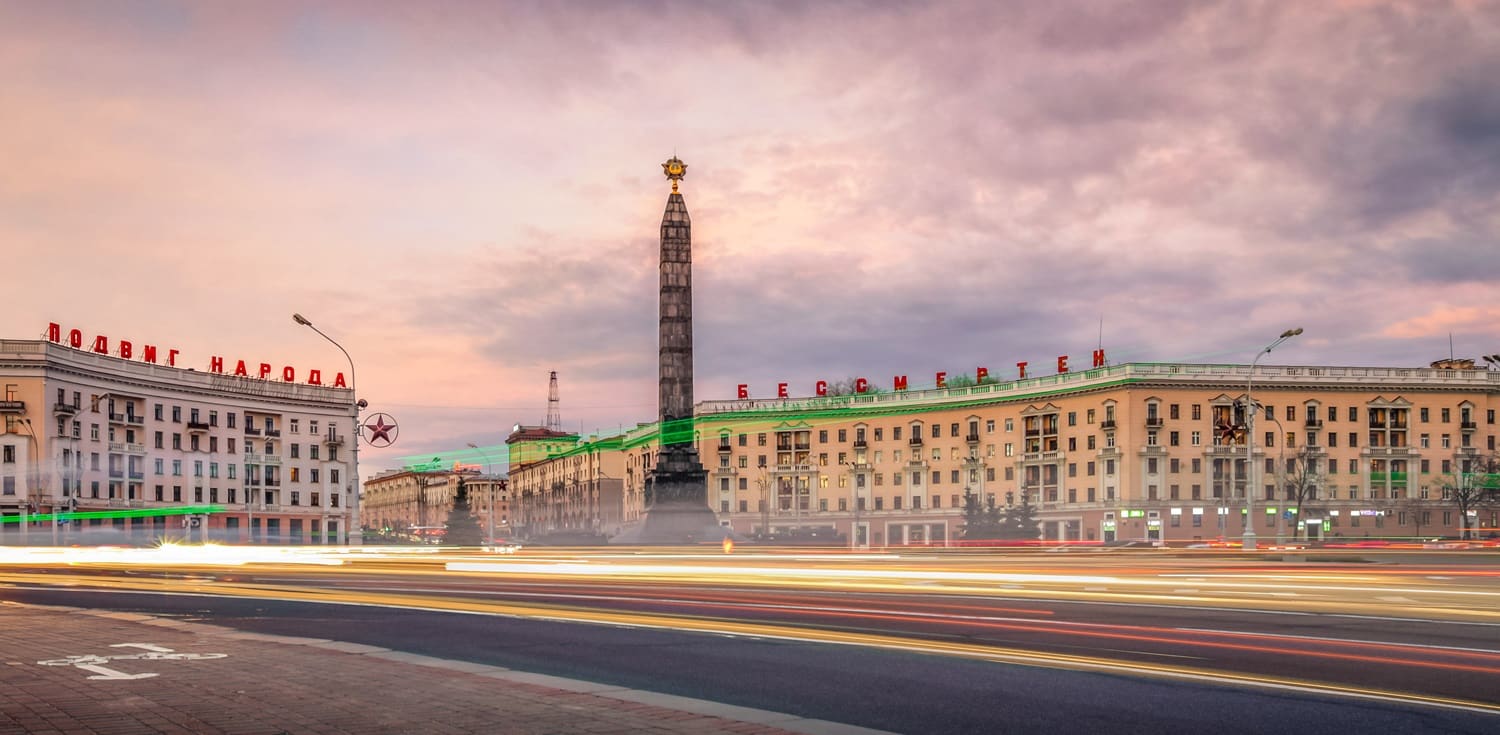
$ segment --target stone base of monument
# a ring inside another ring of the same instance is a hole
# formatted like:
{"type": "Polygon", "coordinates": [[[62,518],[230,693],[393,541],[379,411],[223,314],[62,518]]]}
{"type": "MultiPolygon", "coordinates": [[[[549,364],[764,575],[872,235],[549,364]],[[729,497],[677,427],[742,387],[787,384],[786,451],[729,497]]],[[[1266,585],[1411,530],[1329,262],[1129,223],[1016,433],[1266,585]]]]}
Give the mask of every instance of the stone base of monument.
{"type": "Polygon", "coordinates": [[[658,503],[645,511],[641,520],[625,528],[608,541],[613,545],[668,545],[721,544],[727,536],[737,542],[744,540],[727,527],[719,525],[716,515],[705,504],[686,502],[658,503]]]}

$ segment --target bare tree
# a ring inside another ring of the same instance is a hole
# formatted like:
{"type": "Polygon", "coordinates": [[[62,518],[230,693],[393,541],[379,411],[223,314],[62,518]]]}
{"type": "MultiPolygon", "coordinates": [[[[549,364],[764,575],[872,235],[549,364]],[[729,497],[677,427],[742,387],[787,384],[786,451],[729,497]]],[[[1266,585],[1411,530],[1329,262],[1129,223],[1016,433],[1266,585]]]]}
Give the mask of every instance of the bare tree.
{"type": "MultiPolygon", "coordinates": [[[[857,378],[852,377],[848,377],[844,379],[830,382],[827,387],[826,392],[826,396],[841,396],[852,395],[856,393],[857,378]]],[[[864,394],[874,394],[883,393],[884,391],[867,382],[864,394]]]]}
{"type": "MultiPolygon", "coordinates": [[[[1287,499],[1295,503],[1294,521],[1301,522],[1303,508],[1307,501],[1316,501],[1319,489],[1325,482],[1323,453],[1315,447],[1304,446],[1291,457],[1287,459],[1283,468],[1283,485],[1287,494],[1287,499]]],[[[1303,527],[1303,539],[1307,536],[1304,522],[1303,527]]],[[[1293,539],[1299,537],[1294,530],[1293,539]]]]}
{"type": "Polygon", "coordinates": [[[1469,539],[1473,537],[1473,532],[1469,524],[1469,513],[1500,504],[1500,455],[1472,455],[1459,453],[1452,461],[1451,472],[1439,478],[1443,501],[1458,506],[1460,539],[1469,539]]]}

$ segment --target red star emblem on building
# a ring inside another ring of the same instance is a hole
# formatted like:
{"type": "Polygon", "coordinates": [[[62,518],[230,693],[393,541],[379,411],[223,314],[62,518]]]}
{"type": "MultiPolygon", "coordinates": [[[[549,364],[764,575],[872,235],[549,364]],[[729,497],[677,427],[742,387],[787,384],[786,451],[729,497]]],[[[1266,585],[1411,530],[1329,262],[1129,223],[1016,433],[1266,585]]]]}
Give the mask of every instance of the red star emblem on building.
{"type": "Polygon", "coordinates": [[[362,426],[366,431],[366,439],[371,445],[380,446],[387,446],[394,442],[395,434],[398,430],[397,424],[388,414],[380,413],[371,417],[371,421],[362,426]]]}

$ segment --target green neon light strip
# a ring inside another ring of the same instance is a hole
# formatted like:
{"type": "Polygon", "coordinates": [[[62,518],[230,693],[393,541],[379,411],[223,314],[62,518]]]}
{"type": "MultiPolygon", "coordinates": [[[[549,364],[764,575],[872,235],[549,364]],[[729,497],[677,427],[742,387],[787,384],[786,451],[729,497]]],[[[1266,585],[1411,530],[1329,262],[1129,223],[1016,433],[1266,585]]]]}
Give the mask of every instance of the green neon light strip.
{"type": "MultiPolygon", "coordinates": [[[[226,507],[214,505],[196,505],[167,508],[135,509],[112,511],[93,511],[38,514],[29,514],[24,517],[29,522],[35,521],[105,519],[189,515],[219,513],[226,512],[226,507]]],[[[22,516],[2,515],[0,519],[0,523],[19,523],[22,516]]]]}

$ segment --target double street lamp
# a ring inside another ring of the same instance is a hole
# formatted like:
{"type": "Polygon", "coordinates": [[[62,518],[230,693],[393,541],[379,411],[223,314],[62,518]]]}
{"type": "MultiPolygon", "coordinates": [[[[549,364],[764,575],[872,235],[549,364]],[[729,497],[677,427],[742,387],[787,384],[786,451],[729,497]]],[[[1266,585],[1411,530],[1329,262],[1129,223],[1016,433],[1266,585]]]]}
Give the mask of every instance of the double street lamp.
{"type": "Polygon", "coordinates": [[[1260,359],[1286,341],[1303,333],[1303,329],[1299,327],[1284,331],[1277,339],[1260,351],[1252,361],[1247,379],[1246,402],[1246,514],[1242,545],[1243,550],[1256,550],[1256,535],[1254,529],[1254,517],[1255,467],[1253,458],[1255,405],[1251,393],[1255,369],[1260,359]]]}
{"type": "Polygon", "coordinates": [[[346,536],[348,545],[362,545],[362,529],[360,525],[359,508],[360,480],[358,466],[358,450],[360,441],[359,412],[366,404],[357,399],[354,362],[348,352],[337,342],[317,328],[312,322],[299,313],[295,313],[291,316],[297,324],[308,327],[340,350],[349,362],[350,370],[350,407],[353,423],[351,470],[354,491],[346,507],[351,508],[350,516],[346,521],[346,536]]]}

